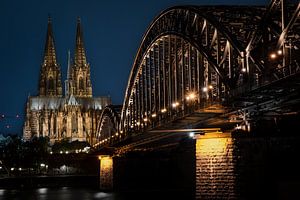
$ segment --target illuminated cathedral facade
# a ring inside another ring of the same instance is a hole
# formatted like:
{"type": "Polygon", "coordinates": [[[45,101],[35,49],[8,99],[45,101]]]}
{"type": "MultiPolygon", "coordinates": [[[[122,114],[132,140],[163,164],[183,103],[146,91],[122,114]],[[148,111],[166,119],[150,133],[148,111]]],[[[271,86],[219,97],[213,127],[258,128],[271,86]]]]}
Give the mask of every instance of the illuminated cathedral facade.
{"type": "Polygon", "coordinates": [[[70,52],[68,56],[68,63],[67,78],[65,81],[65,92],[64,96],[61,78],[61,71],[57,60],[51,20],[49,17],[43,61],[41,67],[39,83],[39,91],[37,96],[29,96],[27,101],[25,121],[23,129],[23,140],[29,140],[33,137],[49,137],[52,144],[63,139],[67,139],[71,141],[86,141],[93,145],[94,135],[96,131],[97,125],[102,109],[106,106],[111,104],[111,100],[109,96],[97,97],[93,97],[92,92],[92,85],[90,75],[90,66],[87,60],[84,46],[83,37],[80,19],[78,19],[77,24],[76,42],[73,61],[71,61],[70,52]]]}

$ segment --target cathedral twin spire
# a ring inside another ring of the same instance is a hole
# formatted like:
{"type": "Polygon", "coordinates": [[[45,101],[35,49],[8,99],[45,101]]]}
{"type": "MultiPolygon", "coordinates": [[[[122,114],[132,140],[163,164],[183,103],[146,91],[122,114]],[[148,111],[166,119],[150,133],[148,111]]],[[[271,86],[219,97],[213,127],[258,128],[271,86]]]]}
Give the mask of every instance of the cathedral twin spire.
{"type": "MultiPolygon", "coordinates": [[[[66,96],[74,95],[80,97],[92,97],[92,87],[90,77],[90,67],[86,60],[85,47],[84,49],[83,37],[80,19],[78,19],[77,24],[76,42],[75,49],[74,61],[72,64],[70,57],[70,52],[68,58],[68,66],[67,79],[65,82],[66,96]]],[[[49,16],[48,23],[48,27],[47,31],[45,48],[44,53],[44,59],[42,65],[40,77],[39,88],[39,96],[62,97],[62,92],[61,75],[60,68],[57,62],[56,57],[55,45],[54,40],[52,28],[52,22],[49,16]]]]}

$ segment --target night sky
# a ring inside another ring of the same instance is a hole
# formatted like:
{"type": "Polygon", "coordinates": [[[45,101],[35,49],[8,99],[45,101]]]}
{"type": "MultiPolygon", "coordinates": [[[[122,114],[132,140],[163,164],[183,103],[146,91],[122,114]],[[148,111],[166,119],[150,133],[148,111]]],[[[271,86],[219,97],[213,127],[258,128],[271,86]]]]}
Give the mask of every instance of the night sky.
{"type": "Polygon", "coordinates": [[[1,88],[0,109],[0,134],[17,133],[21,136],[24,117],[25,105],[28,95],[37,95],[40,68],[42,61],[46,34],[48,15],[52,17],[53,28],[57,57],[62,73],[62,84],[66,78],[67,62],[67,53],[69,49],[73,57],[75,42],[76,24],[77,16],[81,18],[84,40],[88,61],[91,67],[91,76],[94,96],[110,95],[114,104],[122,104],[129,74],[138,48],[144,33],[151,22],[160,12],[169,7],[177,5],[222,5],[226,4],[239,5],[267,5],[269,0],[169,0],[130,0],[125,1],[91,0],[11,0],[1,0],[0,7],[1,30],[0,35],[0,72],[1,88]],[[2,119],[1,115],[6,115],[2,119]]]}

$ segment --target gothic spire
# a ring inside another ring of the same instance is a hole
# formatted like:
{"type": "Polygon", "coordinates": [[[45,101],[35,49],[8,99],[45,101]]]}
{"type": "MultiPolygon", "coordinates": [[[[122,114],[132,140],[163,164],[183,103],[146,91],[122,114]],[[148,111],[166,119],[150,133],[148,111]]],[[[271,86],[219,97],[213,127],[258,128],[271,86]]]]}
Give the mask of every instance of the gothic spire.
{"type": "Polygon", "coordinates": [[[77,23],[76,44],[75,51],[75,59],[74,61],[76,66],[83,66],[87,64],[85,52],[83,40],[82,28],[81,27],[81,22],[80,18],[78,18],[77,23]]]}
{"type": "Polygon", "coordinates": [[[92,86],[90,76],[90,66],[87,62],[86,57],[84,46],[83,37],[80,18],[78,18],[77,23],[76,40],[75,51],[74,60],[72,68],[72,76],[73,80],[71,81],[72,83],[73,94],[77,97],[92,97],[92,86]]]}
{"type": "Polygon", "coordinates": [[[48,25],[46,39],[44,54],[44,65],[47,64],[52,65],[56,65],[57,63],[56,59],[56,55],[54,41],[53,33],[52,28],[52,23],[50,15],[48,18],[48,25]]]}
{"type": "Polygon", "coordinates": [[[56,56],[52,26],[51,18],[49,16],[48,18],[48,26],[47,30],[45,48],[44,53],[44,57],[41,69],[39,85],[39,95],[42,96],[61,96],[62,94],[61,77],[60,67],[57,63],[56,56]]]}

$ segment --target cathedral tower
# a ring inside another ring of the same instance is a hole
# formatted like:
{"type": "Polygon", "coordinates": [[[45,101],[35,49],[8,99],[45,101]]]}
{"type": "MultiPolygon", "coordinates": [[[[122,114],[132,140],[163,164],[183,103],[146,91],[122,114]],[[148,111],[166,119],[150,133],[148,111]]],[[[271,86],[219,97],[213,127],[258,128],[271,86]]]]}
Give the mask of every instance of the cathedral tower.
{"type": "Polygon", "coordinates": [[[77,97],[92,97],[92,86],[90,76],[90,66],[87,62],[84,45],[81,24],[80,19],[78,19],[77,22],[77,26],[76,41],[75,50],[74,61],[72,67],[72,69],[68,69],[68,73],[72,73],[68,77],[69,83],[72,83],[67,85],[69,85],[68,93],[72,92],[73,95],[77,97]]]}
{"type": "Polygon", "coordinates": [[[62,96],[61,74],[59,65],[57,64],[53,33],[52,30],[52,24],[50,16],[48,19],[48,28],[46,37],[46,41],[44,53],[44,59],[42,64],[41,69],[39,84],[39,96],[55,96],[59,97],[62,96]]]}

